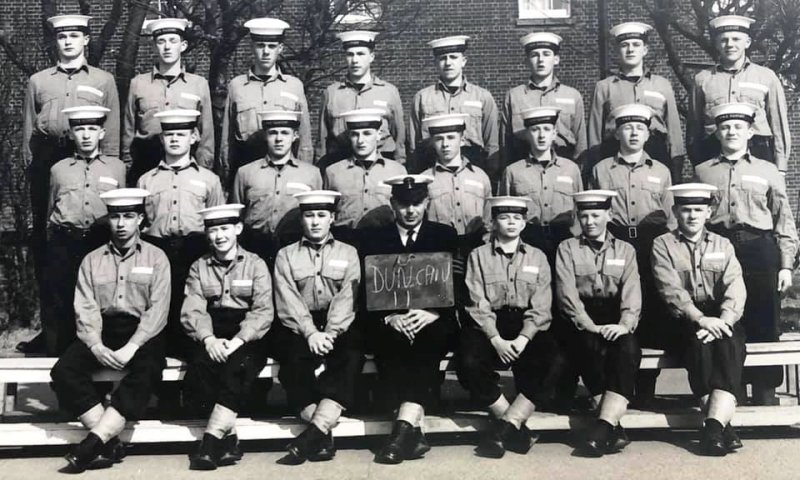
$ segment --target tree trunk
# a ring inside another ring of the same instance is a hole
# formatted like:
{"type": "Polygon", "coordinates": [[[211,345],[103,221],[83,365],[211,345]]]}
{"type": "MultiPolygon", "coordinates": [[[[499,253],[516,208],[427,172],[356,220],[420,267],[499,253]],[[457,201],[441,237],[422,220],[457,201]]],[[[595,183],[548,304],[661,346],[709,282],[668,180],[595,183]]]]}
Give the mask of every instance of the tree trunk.
{"type": "Polygon", "coordinates": [[[123,33],[119,54],[117,59],[115,76],[119,93],[120,102],[122,105],[126,101],[130,82],[136,73],[135,68],[138,52],[140,34],[145,18],[147,11],[147,5],[143,2],[135,0],[128,0],[128,21],[123,33]]]}

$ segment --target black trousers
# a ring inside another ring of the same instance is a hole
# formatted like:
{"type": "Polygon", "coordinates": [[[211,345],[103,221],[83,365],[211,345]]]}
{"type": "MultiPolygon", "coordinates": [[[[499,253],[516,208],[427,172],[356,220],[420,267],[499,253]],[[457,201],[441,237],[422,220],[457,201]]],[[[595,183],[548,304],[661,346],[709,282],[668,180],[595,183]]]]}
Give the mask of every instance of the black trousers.
{"type": "Polygon", "coordinates": [[[76,340],[76,323],[73,303],[79,268],[85,255],[107,242],[109,238],[109,228],[105,225],[96,225],[85,231],[67,228],[51,226],[47,242],[46,261],[44,273],[47,281],[42,284],[41,299],[41,318],[42,330],[48,355],[59,356],[76,340]]]}
{"type": "MultiPolygon", "coordinates": [[[[548,331],[541,331],[535,334],[517,360],[510,365],[518,391],[536,404],[552,404],[555,397],[557,383],[562,373],[566,360],[552,334],[548,331]]],[[[457,371],[458,378],[461,384],[481,406],[485,407],[495,402],[501,395],[497,370],[502,368],[507,369],[509,365],[502,364],[498,355],[483,331],[473,326],[461,328],[458,354],[457,371]]],[[[505,309],[497,312],[497,326],[501,337],[506,340],[514,340],[522,329],[522,316],[524,312],[520,309],[512,310],[505,309]]]]}
{"type": "MultiPolygon", "coordinates": [[[[94,372],[103,368],[89,348],[81,340],[75,340],[58,360],[51,371],[52,385],[61,407],[77,417],[104,400],[103,390],[98,390],[91,377],[94,372]]],[[[159,335],[140,347],[126,366],[127,375],[121,380],[118,388],[113,392],[110,405],[116,409],[127,420],[135,420],[141,417],[145,410],[155,386],[161,381],[162,371],[165,366],[163,336],[159,335]]],[[[104,317],[102,339],[104,345],[112,350],[116,350],[124,346],[135,331],[139,319],[132,317],[118,316],[120,317],[104,317]]]]}
{"type": "MultiPolygon", "coordinates": [[[[719,141],[715,135],[710,135],[696,143],[691,150],[691,158],[693,165],[697,165],[721,154],[721,146],[719,141]]],[[[773,137],[769,136],[754,135],[748,142],[748,146],[750,154],[760,159],[773,163],[775,161],[773,137]]]]}

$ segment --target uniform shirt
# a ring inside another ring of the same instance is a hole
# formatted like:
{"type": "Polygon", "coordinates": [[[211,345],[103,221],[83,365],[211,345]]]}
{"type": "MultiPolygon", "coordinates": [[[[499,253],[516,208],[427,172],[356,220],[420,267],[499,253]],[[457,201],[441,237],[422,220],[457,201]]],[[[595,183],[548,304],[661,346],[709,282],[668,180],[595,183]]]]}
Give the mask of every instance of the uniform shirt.
{"type": "MultiPolygon", "coordinates": [[[[584,105],[581,94],[574,88],[564,85],[554,76],[551,85],[544,87],[538,87],[530,80],[526,83],[512,88],[507,92],[503,103],[500,122],[500,141],[506,150],[513,137],[524,138],[526,129],[522,112],[533,107],[548,106],[557,106],[561,108],[556,126],[557,136],[553,144],[560,146],[574,146],[575,159],[587,148],[587,142],[584,105]]],[[[506,164],[518,159],[506,158],[506,164]]],[[[506,156],[511,152],[505,151],[506,156]]]]}
{"type": "Polygon", "coordinates": [[[251,70],[246,74],[237,76],[228,84],[228,92],[223,119],[222,136],[220,147],[220,177],[227,178],[229,168],[235,161],[230,158],[231,144],[244,142],[262,130],[258,112],[277,109],[301,112],[299,133],[299,147],[298,158],[302,161],[310,163],[313,159],[313,147],[308,106],[302,82],[297,78],[277,70],[277,74],[266,81],[261,80],[251,70]]]}
{"type": "Polygon", "coordinates": [[[695,168],[695,177],[697,181],[714,185],[719,189],[714,193],[716,209],[708,222],[709,226],[717,226],[729,229],[746,226],[761,230],[773,231],[776,237],[781,256],[781,268],[793,268],[794,260],[798,246],[798,238],[794,218],[791,212],[783,177],[772,163],[747,155],[741,159],[733,162],[723,157],[717,157],[702,163],[695,168]]]}
{"type": "Polygon", "coordinates": [[[412,150],[418,149],[424,140],[430,137],[428,130],[422,127],[422,120],[431,116],[456,113],[469,114],[464,133],[464,139],[471,145],[479,147],[489,155],[495,154],[499,149],[498,136],[498,116],[496,104],[490,92],[470,82],[465,79],[463,85],[457,89],[455,93],[451,94],[440,80],[433,85],[427,87],[417,92],[413,98],[409,132],[412,150]]]}
{"type": "Polygon", "coordinates": [[[100,142],[100,149],[106,155],[119,156],[120,125],[120,109],[118,93],[114,77],[110,73],[85,64],[72,73],[67,73],[60,65],[39,71],[30,77],[24,100],[23,115],[23,158],[26,165],[30,164],[32,157],[29,142],[32,136],[42,136],[53,139],[63,139],[69,136],[69,124],[67,116],[61,113],[63,109],[78,106],[101,106],[109,108],[104,126],[106,132],[105,136],[100,142]]]}
{"type": "Polygon", "coordinates": [[[431,176],[434,180],[428,187],[430,201],[427,212],[429,220],[454,227],[459,235],[473,233],[481,230],[484,226],[484,210],[486,198],[491,197],[491,183],[486,173],[481,169],[462,157],[463,161],[461,166],[454,172],[438,163],[421,174],[431,176]]]}
{"type": "Polygon", "coordinates": [[[191,233],[204,233],[203,219],[198,211],[202,209],[223,204],[224,196],[219,178],[209,170],[201,167],[192,159],[188,165],[175,169],[169,166],[162,160],[158,166],[144,174],[138,181],[138,187],[148,190],[150,194],[145,201],[145,210],[149,224],[146,234],[157,237],[185,236],[191,233]]]}
{"type": "Polygon", "coordinates": [[[248,164],[238,169],[231,194],[231,203],[240,203],[245,205],[244,224],[262,233],[274,233],[277,227],[288,212],[299,207],[298,201],[292,195],[309,190],[318,190],[322,188],[322,181],[319,169],[307,163],[301,162],[291,157],[281,169],[269,160],[263,159],[248,164]]]}
{"type": "Polygon", "coordinates": [[[572,161],[558,156],[551,150],[551,160],[544,162],[531,158],[519,160],[507,167],[503,173],[499,188],[498,195],[525,196],[529,197],[531,201],[528,206],[528,222],[537,225],[549,225],[553,224],[571,227],[575,222],[573,194],[583,190],[580,168],[572,161]]]}
{"type": "Polygon", "coordinates": [[[653,111],[650,128],[666,135],[671,158],[686,155],[682,128],[672,85],[667,79],[647,71],[635,82],[626,79],[620,74],[610,76],[596,83],[589,119],[588,138],[590,147],[601,144],[605,139],[613,138],[616,130],[615,119],[609,114],[613,109],[623,105],[636,103],[648,105],[653,111]]]}
{"type": "Polygon", "coordinates": [[[615,238],[610,232],[606,232],[606,239],[599,248],[591,245],[589,240],[582,235],[565,240],[558,247],[555,269],[556,275],[556,293],[559,309],[566,318],[572,320],[579,329],[583,330],[593,323],[587,312],[583,301],[589,299],[597,299],[620,300],[620,324],[632,332],[636,329],[640,317],[642,298],[639,274],[635,251],[632,245],[615,238]]]}
{"type": "Polygon", "coordinates": [[[379,152],[394,152],[394,160],[405,164],[405,125],[401,98],[398,89],[392,84],[372,75],[371,79],[359,89],[347,79],[343,82],[335,82],[327,87],[323,94],[319,125],[320,130],[317,157],[320,158],[326,154],[349,146],[346,123],[340,114],[351,110],[367,108],[380,108],[386,110],[388,116],[383,120],[379,133],[379,152]]]}
{"type": "Polygon", "coordinates": [[[642,158],[635,165],[630,165],[617,155],[603,160],[594,167],[589,182],[591,188],[614,190],[618,195],[611,198],[612,206],[611,210],[612,222],[620,226],[663,225],[674,223],[672,211],[673,197],[668,189],[671,185],[671,175],[669,169],[661,163],[650,158],[646,152],[642,152],[642,158]]]}
{"type": "Polygon", "coordinates": [[[696,243],[691,241],[678,231],[678,229],[655,238],[652,250],[652,270],[656,287],[674,317],[687,319],[697,323],[704,315],[696,305],[700,303],[712,302],[720,306],[720,318],[731,326],[743,316],[746,294],[742,270],[730,241],[721,236],[705,231],[696,243]]]}
{"type": "Polygon", "coordinates": [[[504,253],[494,239],[493,240],[471,251],[468,261],[466,275],[466,285],[469,293],[470,301],[466,308],[469,315],[490,339],[498,335],[496,310],[507,307],[524,309],[523,326],[520,335],[530,339],[539,331],[548,330],[552,319],[551,309],[552,299],[551,278],[550,267],[544,254],[539,250],[521,241],[511,259],[504,253]]]}
{"type": "Polygon", "coordinates": [[[125,107],[122,140],[123,159],[129,167],[132,161],[130,149],[134,139],[146,139],[154,137],[161,133],[160,121],[153,115],[161,111],[172,109],[189,109],[201,111],[201,115],[198,120],[198,127],[200,138],[194,155],[200,165],[207,168],[212,168],[214,163],[214,131],[212,109],[209,87],[207,80],[201,76],[183,71],[171,80],[164,77],[155,66],[152,71],[135,76],[131,82],[127,101],[125,107]]]}
{"type": "Polygon", "coordinates": [[[754,64],[748,59],[739,71],[727,71],[718,66],[699,72],[695,77],[689,101],[689,114],[687,118],[687,139],[690,144],[700,141],[715,132],[716,124],[710,113],[713,108],[721,104],[736,102],[747,103],[757,107],[753,126],[756,135],[773,137],[774,145],[775,163],[780,171],[787,171],[790,152],[791,134],[789,128],[787,103],[781,82],[771,69],[754,64]]]}
{"type": "Polygon", "coordinates": [[[139,323],[129,342],[140,347],[161,332],[166,325],[170,299],[170,263],[164,252],[151,244],[139,239],[123,256],[111,242],[92,251],[81,261],[75,292],[74,304],[77,327],[77,337],[90,348],[102,341],[103,318],[108,316],[129,315],[139,319],[139,323]]]}
{"type": "Polygon", "coordinates": [[[61,160],[51,167],[48,207],[48,220],[51,225],[88,229],[96,222],[107,215],[106,204],[99,198],[100,194],[125,186],[125,166],[118,158],[103,155],[99,155],[90,160],[75,156],[61,160]]]}
{"type": "Polygon", "coordinates": [[[268,332],[274,317],[272,290],[272,280],[266,264],[260,257],[238,246],[236,257],[227,265],[217,260],[213,253],[209,253],[194,262],[189,270],[185,288],[185,298],[182,306],[181,321],[188,335],[200,343],[206,338],[214,335],[213,321],[209,311],[222,309],[247,312],[239,325],[239,331],[235,336],[246,342],[252,342],[261,338],[268,332]]]}
{"type": "Polygon", "coordinates": [[[280,250],[277,255],[275,265],[275,289],[277,314],[283,324],[294,332],[306,338],[319,331],[313,321],[311,312],[327,311],[327,321],[323,331],[335,337],[347,330],[355,318],[355,299],[361,276],[359,258],[356,249],[329,236],[318,249],[305,238],[280,250]]]}
{"type": "Polygon", "coordinates": [[[352,158],[339,161],[326,169],[324,175],[324,188],[341,192],[336,219],[336,226],[359,227],[374,227],[389,223],[394,219],[390,207],[391,187],[384,183],[386,179],[407,173],[405,167],[397,162],[380,157],[366,169],[352,158]],[[359,224],[363,218],[363,224],[359,224]]]}

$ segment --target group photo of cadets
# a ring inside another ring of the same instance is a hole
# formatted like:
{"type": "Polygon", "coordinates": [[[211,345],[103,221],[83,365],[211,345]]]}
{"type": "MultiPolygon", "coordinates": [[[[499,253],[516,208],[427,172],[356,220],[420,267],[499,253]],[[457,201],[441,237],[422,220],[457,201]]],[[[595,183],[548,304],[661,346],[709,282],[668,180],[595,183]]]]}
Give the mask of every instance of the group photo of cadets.
{"type": "Polygon", "coordinates": [[[336,453],[334,427],[357,403],[366,353],[373,355],[380,387],[379,412],[393,423],[374,461],[390,465],[421,458],[431,449],[424,432],[425,417],[440,404],[441,362],[452,351],[458,383],[492,420],[475,451],[487,459],[528,452],[539,436],[525,425],[535,411],[567,412],[582,408],[596,417],[579,441],[578,450],[590,458],[620,452],[631,442],[620,423],[629,407],[652,408],[659,371],[639,369],[643,348],[661,349],[681,359],[701,411],[700,454],[721,457],[743,446],[731,423],[737,404],[777,405],[775,389],[784,382],[782,367],[744,368],[746,343],[778,341],[781,293],[791,288],[799,241],[784,182],[790,149],[786,99],[775,73],[748,60],[751,18],[724,14],[709,21],[720,63],[695,75],[684,135],[671,83],[645,67],[651,25],[625,22],[610,29],[619,51],[619,72],[597,82],[590,102],[556,76],[563,38],[543,30],[522,35],[519,47],[531,70],[527,83],[510,87],[499,105],[488,90],[466,80],[469,36],[458,35],[428,40],[438,78],[412,96],[407,114],[398,88],[371,71],[380,42],[380,32],[356,30],[338,33],[347,74],[325,88],[318,110],[310,109],[301,81],[278,68],[289,23],[271,17],[248,20],[251,68],[230,80],[219,139],[215,135],[208,81],[183,69],[188,20],[162,17],[146,24],[155,53],[153,68],[133,78],[127,98],[119,98],[113,77],[86,62],[90,16],[62,15],[47,19],[55,33],[59,63],[30,77],[24,103],[24,151],[33,209],[33,253],[41,297],[41,334],[16,346],[21,353],[59,357],[50,375],[60,408],[76,417],[89,433],[65,458],[71,471],[111,467],[126,455],[119,437],[128,421],[144,418],[152,395],[207,422],[202,438],[190,454],[190,469],[209,470],[236,464],[242,457],[235,420],[256,398],[265,404],[271,383],[257,377],[270,358],[278,362],[288,411],[307,425],[286,447],[285,464],[332,460],[336,453]],[[451,255],[454,306],[368,311],[364,259],[376,255],[409,255],[441,252],[451,255]],[[166,356],[186,361],[186,376],[176,390],[160,384],[166,356]],[[102,367],[128,372],[112,393],[91,378],[102,367]],[[511,369],[517,394],[502,393],[499,370],[511,369]],[[318,131],[312,131],[311,111],[319,111],[318,131]],[[577,402],[579,382],[590,397],[577,402]]]}

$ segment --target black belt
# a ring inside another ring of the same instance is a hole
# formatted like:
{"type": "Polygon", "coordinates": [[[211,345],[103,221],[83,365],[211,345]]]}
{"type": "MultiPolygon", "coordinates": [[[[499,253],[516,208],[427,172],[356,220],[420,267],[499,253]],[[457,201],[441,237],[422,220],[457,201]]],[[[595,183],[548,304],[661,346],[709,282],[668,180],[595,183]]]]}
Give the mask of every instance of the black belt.
{"type": "Polygon", "coordinates": [[[496,314],[519,314],[524,312],[528,309],[524,308],[518,307],[503,306],[495,311],[496,314]]]}
{"type": "Polygon", "coordinates": [[[85,229],[74,226],[56,225],[50,225],[49,229],[52,234],[56,234],[68,236],[74,238],[78,238],[83,239],[92,234],[96,231],[96,229],[90,228],[85,229]]]}

